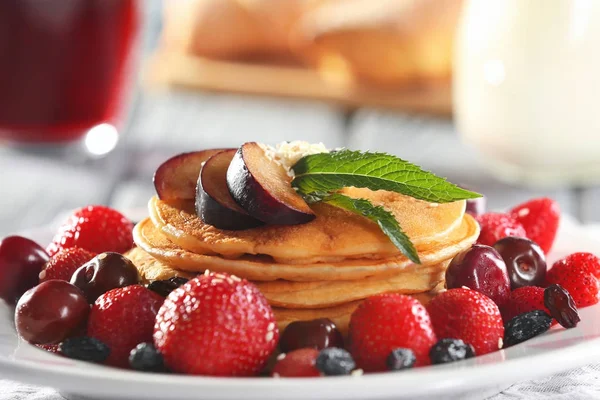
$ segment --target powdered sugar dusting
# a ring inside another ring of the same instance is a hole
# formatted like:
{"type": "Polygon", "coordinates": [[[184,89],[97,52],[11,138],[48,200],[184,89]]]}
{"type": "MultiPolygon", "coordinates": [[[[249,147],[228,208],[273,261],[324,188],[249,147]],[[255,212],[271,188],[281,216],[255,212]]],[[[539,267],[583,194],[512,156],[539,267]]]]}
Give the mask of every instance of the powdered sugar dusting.
{"type": "Polygon", "coordinates": [[[329,151],[323,143],[314,144],[304,141],[293,141],[289,142],[283,142],[276,145],[275,147],[259,143],[259,145],[264,151],[266,156],[271,160],[284,167],[290,177],[294,176],[293,172],[291,169],[302,157],[313,154],[324,153],[328,153],[329,151]]]}

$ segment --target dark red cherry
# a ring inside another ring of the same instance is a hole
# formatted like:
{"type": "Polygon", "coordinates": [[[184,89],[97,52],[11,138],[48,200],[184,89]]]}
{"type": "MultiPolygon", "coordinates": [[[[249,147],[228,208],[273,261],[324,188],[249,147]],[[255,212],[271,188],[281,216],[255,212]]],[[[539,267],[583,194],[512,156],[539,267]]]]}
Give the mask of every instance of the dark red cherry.
{"type": "Polygon", "coordinates": [[[87,298],[90,304],[94,303],[96,299],[105,293],[113,289],[133,285],[139,283],[139,277],[137,269],[130,260],[118,253],[112,252],[106,252],[98,255],[78,269],[73,275],[71,279],[71,283],[81,289],[87,298]]]}
{"type": "Polygon", "coordinates": [[[14,304],[19,296],[39,283],[39,274],[45,264],[49,259],[49,256],[43,248],[33,241],[24,237],[18,236],[10,236],[0,240],[0,297],[9,303],[14,304]]]}
{"type": "Polygon", "coordinates": [[[482,245],[473,245],[470,249],[458,254],[451,262],[446,272],[446,285],[448,289],[467,287],[477,291],[491,298],[497,305],[502,306],[508,300],[510,293],[510,283],[507,271],[506,266],[499,253],[493,247],[482,245]]]}
{"type": "Polygon", "coordinates": [[[507,237],[500,240],[494,244],[494,248],[498,251],[505,262],[509,276],[512,290],[525,286],[542,286],[545,280],[547,268],[545,254],[538,244],[528,239],[519,237],[507,237]]]}
{"type": "Polygon", "coordinates": [[[22,338],[33,344],[48,344],[59,343],[70,336],[79,332],[85,326],[90,309],[88,302],[82,292],[76,287],[66,281],[58,280],[49,280],[29,290],[22,295],[17,304],[15,312],[15,323],[17,331],[22,338]]]}
{"type": "Polygon", "coordinates": [[[322,318],[308,321],[296,321],[289,324],[284,330],[280,338],[279,345],[281,352],[287,353],[297,349],[308,348],[315,348],[320,350],[329,347],[336,347],[343,348],[343,338],[340,332],[334,322],[327,318],[322,318]]]}

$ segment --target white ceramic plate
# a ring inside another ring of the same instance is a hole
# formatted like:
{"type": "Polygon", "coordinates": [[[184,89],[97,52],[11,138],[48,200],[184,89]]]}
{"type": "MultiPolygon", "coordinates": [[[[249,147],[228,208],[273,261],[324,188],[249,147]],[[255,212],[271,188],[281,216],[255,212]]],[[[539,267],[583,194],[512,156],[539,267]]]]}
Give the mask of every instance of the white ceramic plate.
{"type": "MultiPolygon", "coordinates": [[[[600,304],[581,310],[582,321],[577,328],[566,330],[557,326],[541,336],[511,348],[465,361],[434,367],[426,367],[398,373],[371,374],[366,376],[299,379],[248,378],[244,379],[181,376],[162,374],[146,374],[120,370],[65,359],[38,349],[18,339],[13,326],[13,310],[0,302],[0,375],[6,378],[56,388],[69,399],[87,398],[104,399],[248,399],[378,399],[382,398],[411,399],[422,397],[441,397],[460,396],[464,393],[483,390],[554,373],[586,364],[600,361],[600,304]]],[[[600,243],[589,236],[583,228],[568,220],[563,222],[555,249],[549,261],[575,251],[599,251],[600,243]]],[[[45,243],[51,239],[52,230],[47,228],[26,232],[32,239],[45,243]]]]}

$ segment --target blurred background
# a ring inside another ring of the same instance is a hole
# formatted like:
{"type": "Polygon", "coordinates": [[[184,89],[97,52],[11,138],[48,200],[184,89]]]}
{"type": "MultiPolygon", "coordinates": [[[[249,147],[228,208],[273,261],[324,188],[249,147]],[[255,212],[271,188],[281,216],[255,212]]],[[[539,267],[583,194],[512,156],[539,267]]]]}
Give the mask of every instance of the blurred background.
{"type": "Polygon", "coordinates": [[[105,204],[122,209],[143,209],[153,192],[152,175],[159,164],[176,153],[212,147],[236,147],[247,140],[273,144],[291,139],[393,153],[487,195],[490,208],[500,209],[535,196],[551,195],[565,211],[586,223],[600,222],[600,190],[595,186],[600,180],[600,117],[596,97],[600,90],[600,2],[591,0],[539,0],[223,0],[1,0],[0,11],[0,236],[53,221],[63,211],[89,204],[105,204]]]}

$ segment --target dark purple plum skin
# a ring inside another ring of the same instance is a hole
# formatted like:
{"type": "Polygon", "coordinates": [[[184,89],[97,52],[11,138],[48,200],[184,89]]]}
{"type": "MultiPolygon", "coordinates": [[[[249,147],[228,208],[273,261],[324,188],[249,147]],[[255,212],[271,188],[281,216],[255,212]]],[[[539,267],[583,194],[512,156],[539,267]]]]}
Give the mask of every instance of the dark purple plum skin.
{"type": "Polygon", "coordinates": [[[196,183],[203,163],[213,155],[226,149],[209,149],[178,154],[163,162],[157,169],[154,174],[153,181],[157,195],[162,201],[187,200],[194,200],[196,193],[196,183]]]}
{"type": "Polygon", "coordinates": [[[197,190],[195,204],[196,214],[202,221],[219,229],[228,230],[242,230],[255,228],[264,224],[263,222],[258,220],[247,214],[243,214],[220,203],[205,190],[202,184],[202,180],[200,175],[197,184],[197,190]]]}
{"type": "MultiPolygon", "coordinates": [[[[253,217],[268,224],[277,225],[295,225],[311,222],[315,217],[314,213],[310,213],[299,210],[290,205],[282,203],[266,190],[254,176],[246,164],[244,156],[243,145],[236,153],[232,160],[227,173],[227,184],[230,192],[234,200],[253,217]]],[[[257,169],[261,166],[255,166],[257,169]]]]}

